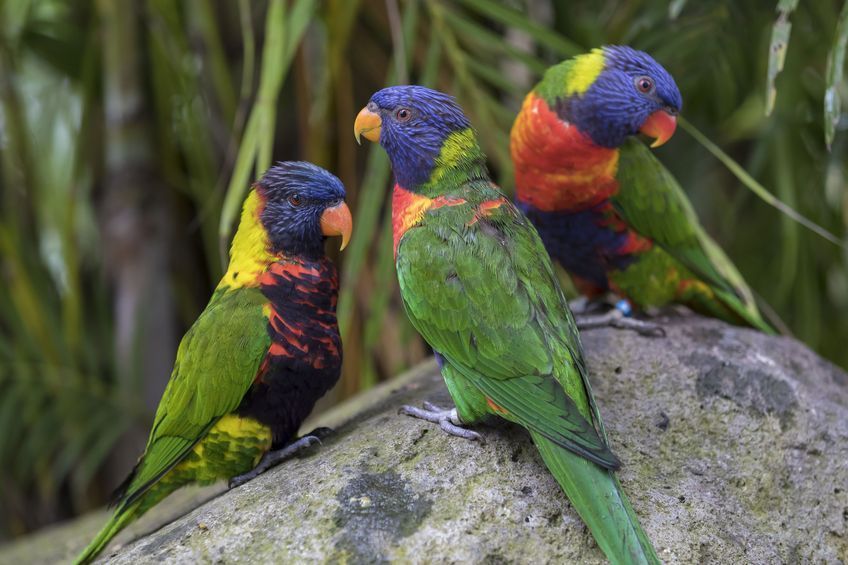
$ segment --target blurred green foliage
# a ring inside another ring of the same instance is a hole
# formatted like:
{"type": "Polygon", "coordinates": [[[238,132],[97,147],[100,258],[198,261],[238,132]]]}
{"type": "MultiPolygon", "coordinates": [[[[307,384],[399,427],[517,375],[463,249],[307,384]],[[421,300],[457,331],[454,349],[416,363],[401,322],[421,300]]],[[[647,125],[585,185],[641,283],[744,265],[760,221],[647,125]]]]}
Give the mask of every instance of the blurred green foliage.
{"type": "MultiPolygon", "coordinates": [[[[512,190],[507,133],[523,96],[547,65],[603,43],[624,43],[649,51],[674,74],[685,98],[684,116],[780,200],[844,239],[848,218],[845,118],[840,101],[848,95],[843,73],[848,29],[848,6],[841,1],[689,2],[682,0],[579,1],[527,0],[366,0],[218,1],[118,0],[112,1],[0,0],[0,278],[0,481],[0,540],[100,505],[139,453],[179,337],[203,307],[222,270],[233,222],[248,184],[275,159],[307,159],[336,171],[347,186],[355,216],[354,239],[340,261],[344,281],[339,307],[346,356],[343,380],[330,403],[384,380],[428,354],[402,313],[394,280],[386,192],[391,173],[382,150],[355,147],[351,129],[354,116],[373,91],[386,85],[412,81],[455,93],[477,127],[497,178],[508,192],[512,190]]],[[[693,138],[682,131],[658,153],[687,190],[707,229],[728,251],[752,286],[780,313],[799,338],[842,366],[848,366],[848,255],[765,204],[693,138]]]]}

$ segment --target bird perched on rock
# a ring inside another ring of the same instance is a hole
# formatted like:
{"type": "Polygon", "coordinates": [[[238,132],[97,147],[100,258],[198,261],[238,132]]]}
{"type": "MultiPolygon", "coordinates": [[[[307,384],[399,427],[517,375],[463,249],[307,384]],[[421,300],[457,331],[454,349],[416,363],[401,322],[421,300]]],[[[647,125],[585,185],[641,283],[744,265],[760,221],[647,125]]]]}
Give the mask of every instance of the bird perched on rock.
{"type": "Polygon", "coordinates": [[[323,169],[307,162],[284,162],[270,168],[248,193],[231,249],[229,266],[207,306],[181,341],[171,377],[158,407],[147,445],[135,468],[116,494],[116,508],[112,517],[77,559],[78,564],[93,560],[120,530],[181,486],[231,479],[231,486],[241,484],[294,453],[319,441],[313,434],[296,439],[296,432],[319,398],[338,381],[343,353],[335,314],[339,280],[335,266],[323,253],[327,236],[341,236],[344,249],[352,230],[351,214],[344,200],[346,191],[338,178],[323,169]]]}
{"type": "Polygon", "coordinates": [[[570,273],[580,292],[592,298],[612,291],[639,308],[659,307],[671,303],[681,303],[700,313],[774,334],[776,328],[762,317],[749,287],[728,257],[704,231],[686,195],[670,173],[639,140],[632,138],[641,132],[653,139],[652,148],[664,144],[673,135],[683,99],[671,75],[648,54],[623,46],[607,46],[554,65],[527,96],[511,130],[511,153],[515,171],[517,205],[534,223],[550,255],[570,273]]]}
{"type": "Polygon", "coordinates": [[[430,405],[402,408],[407,414],[439,424],[446,432],[474,440],[480,435],[461,426],[497,415],[525,427],[530,433],[545,462],[609,559],[617,563],[659,563],[657,556],[612,471],[621,464],[607,444],[600,415],[592,397],[578,333],[547,253],[533,226],[490,180],[486,162],[470,123],[454,99],[442,93],[418,86],[398,86],[377,91],[355,120],[355,135],[380,143],[390,158],[396,181],[392,198],[395,262],[403,304],[413,325],[434,349],[455,408],[447,411],[430,405]]]}

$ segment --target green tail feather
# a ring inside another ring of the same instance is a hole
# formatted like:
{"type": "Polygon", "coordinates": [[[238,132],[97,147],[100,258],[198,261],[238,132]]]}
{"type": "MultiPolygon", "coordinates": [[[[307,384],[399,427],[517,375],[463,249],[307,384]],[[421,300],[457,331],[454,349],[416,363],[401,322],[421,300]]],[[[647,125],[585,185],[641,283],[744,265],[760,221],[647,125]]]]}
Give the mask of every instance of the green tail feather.
{"type": "Polygon", "coordinates": [[[77,557],[74,562],[74,565],[79,565],[92,562],[118,533],[131,522],[135,520],[139,515],[137,512],[137,504],[132,507],[125,509],[121,508],[117,509],[113,515],[92,541],[77,557]]]}
{"type": "Polygon", "coordinates": [[[582,519],[586,523],[594,538],[612,564],[657,564],[661,563],[620,486],[614,474],[559,446],[537,433],[531,432],[533,439],[546,465],[562,488],[582,519]]]}
{"type": "Polygon", "coordinates": [[[705,312],[733,323],[737,323],[741,322],[760,331],[769,335],[776,335],[783,332],[773,324],[768,322],[758,311],[752,311],[739,301],[738,297],[725,291],[718,289],[714,289],[715,294],[719,301],[704,301],[705,303],[700,304],[705,312]],[[738,317],[738,321],[733,319],[738,317]]]}
{"type": "Polygon", "coordinates": [[[89,563],[95,559],[114,537],[130,523],[139,518],[150,509],[182,485],[184,483],[177,481],[158,481],[135,501],[128,505],[124,502],[120,504],[110,519],[93,540],[80,554],[74,561],[74,565],[89,563]]]}

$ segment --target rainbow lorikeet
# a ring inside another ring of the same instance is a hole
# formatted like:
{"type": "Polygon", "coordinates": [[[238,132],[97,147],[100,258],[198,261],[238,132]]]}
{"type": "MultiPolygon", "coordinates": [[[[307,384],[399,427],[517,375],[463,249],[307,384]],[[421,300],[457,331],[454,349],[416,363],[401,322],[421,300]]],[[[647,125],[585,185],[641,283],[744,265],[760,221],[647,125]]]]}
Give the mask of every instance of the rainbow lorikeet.
{"type": "Polygon", "coordinates": [[[679,302],[701,313],[774,334],[775,327],[763,318],[748,286],[728,257],[701,227],[691,204],[674,177],[635,136],[639,132],[655,139],[651,147],[662,145],[672,136],[683,100],[670,74],[646,53],[622,46],[607,46],[554,65],[527,96],[511,130],[511,153],[515,168],[517,206],[533,221],[550,255],[566,269],[583,295],[594,296],[613,291],[641,309],[679,302]]]}
{"type": "Polygon", "coordinates": [[[342,358],[342,347],[335,313],[339,282],[335,265],[323,254],[325,237],[341,235],[343,249],[350,237],[352,222],[341,180],[318,166],[303,162],[284,162],[270,168],[254,186],[245,200],[239,226],[231,246],[229,266],[205,310],[185,335],[179,348],[173,372],[160,403],[144,454],[119,490],[114,515],[76,561],[91,562],[119,531],[178,488],[190,483],[209,484],[221,479],[232,479],[231,486],[239,485],[299,450],[319,441],[311,434],[293,442],[299,427],[318,400],[339,380],[342,358]]]}
{"type": "Polygon", "coordinates": [[[612,561],[622,563],[659,563],[656,554],[612,471],[620,467],[619,459],[610,451],[599,413],[591,394],[578,332],[549,257],[535,229],[490,179],[485,159],[469,122],[452,97],[420,86],[398,86],[377,91],[355,120],[355,134],[380,143],[390,158],[396,181],[392,203],[395,263],[403,304],[412,323],[434,350],[456,408],[447,411],[431,405],[402,408],[405,413],[439,424],[447,433],[478,440],[478,433],[460,426],[498,415],[528,429],[546,464],[592,532],[600,547],[612,561]]]}

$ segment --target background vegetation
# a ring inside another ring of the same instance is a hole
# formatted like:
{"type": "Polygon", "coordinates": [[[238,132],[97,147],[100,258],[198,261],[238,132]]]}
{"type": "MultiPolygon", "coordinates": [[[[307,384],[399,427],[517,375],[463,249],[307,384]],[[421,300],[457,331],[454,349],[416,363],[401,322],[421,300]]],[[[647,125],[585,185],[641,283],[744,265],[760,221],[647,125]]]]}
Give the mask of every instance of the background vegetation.
{"type": "MultiPolygon", "coordinates": [[[[307,159],[333,170],[345,181],[356,218],[353,243],[340,258],[344,286],[338,310],[347,352],[343,378],[330,403],[389,378],[428,354],[399,308],[392,263],[387,204],[388,164],[382,151],[353,144],[352,119],[373,91],[387,84],[413,82],[436,86],[457,95],[479,130],[494,173],[508,192],[512,187],[507,135],[519,101],[547,65],[603,43],[625,43],[649,51],[675,75],[685,99],[684,115],[773,194],[843,239],[848,223],[845,117],[838,102],[848,94],[842,72],[848,28],[848,10],[840,1],[784,1],[586,0],[567,2],[540,0],[369,0],[219,1],[123,0],[0,0],[0,467],[0,540],[100,505],[140,453],[150,418],[169,374],[178,339],[203,308],[221,272],[233,221],[247,187],[274,159],[307,159]]],[[[729,252],[754,288],[777,310],[800,338],[842,366],[848,366],[848,259],[845,252],[765,204],[690,135],[682,131],[658,153],[686,188],[707,228],[729,252]]]]}

